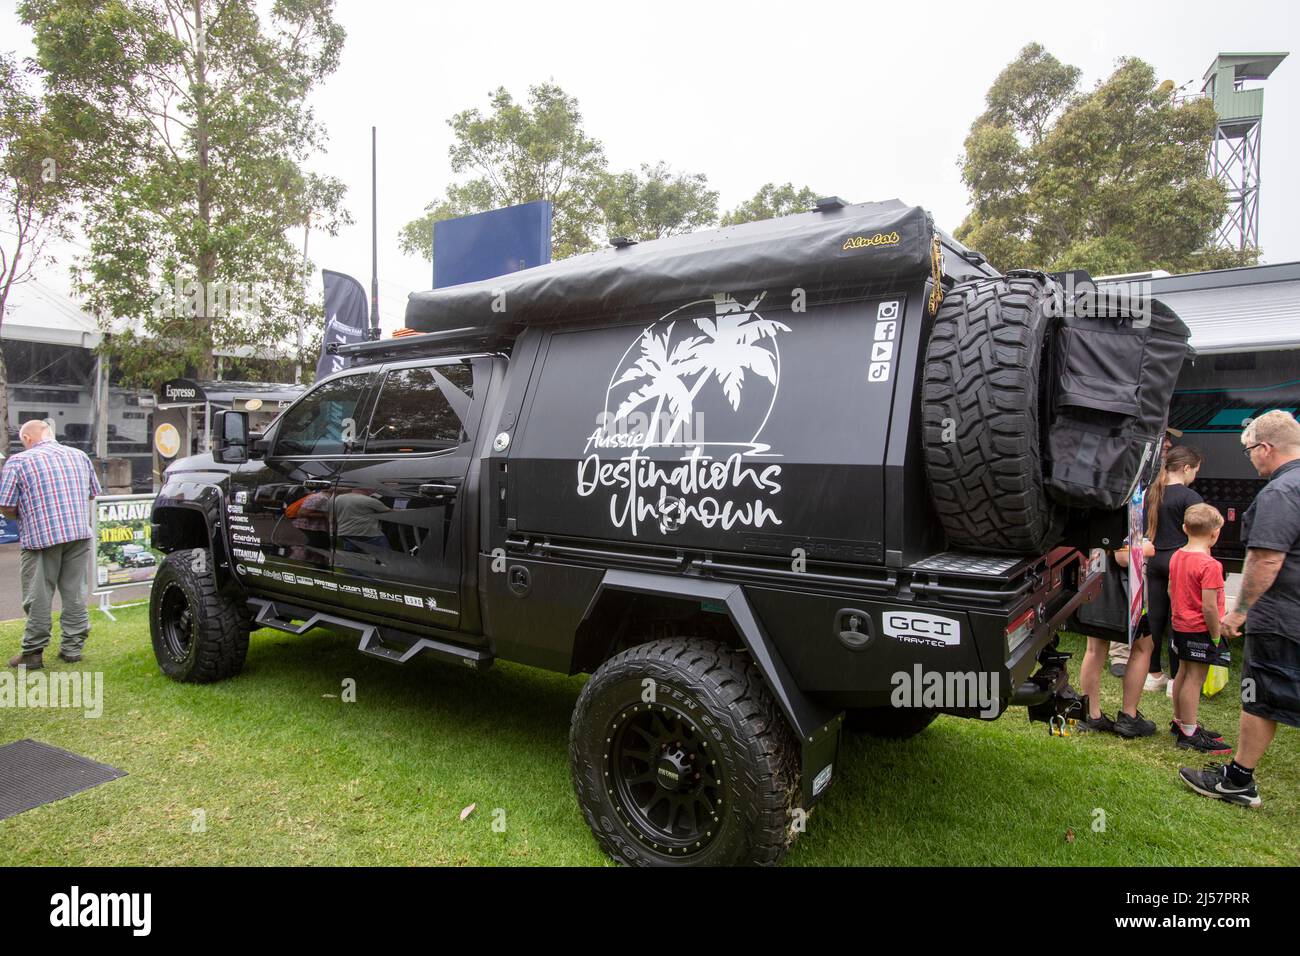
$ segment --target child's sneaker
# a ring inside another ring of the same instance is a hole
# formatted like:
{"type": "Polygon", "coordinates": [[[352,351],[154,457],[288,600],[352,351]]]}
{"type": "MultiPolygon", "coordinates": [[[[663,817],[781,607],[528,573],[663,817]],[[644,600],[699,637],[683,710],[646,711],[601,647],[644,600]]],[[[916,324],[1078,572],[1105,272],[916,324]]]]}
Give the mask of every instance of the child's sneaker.
{"type": "Polygon", "coordinates": [[[1220,755],[1232,754],[1232,747],[1226,744],[1223,740],[1210,737],[1204,729],[1198,726],[1195,732],[1189,735],[1184,734],[1179,731],[1176,746],[1181,749],[1190,749],[1209,754],[1220,755]]]}
{"type": "Polygon", "coordinates": [[[1165,691],[1171,682],[1170,678],[1162,672],[1158,673],[1148,674],[1144,680],[1143,690],[1146,692],[1158,692],[1165,691]]]}
{"type": "Polygon", "coordinates": [[[1239,786],[1231,782],[1227,774],[1227,765],[1209,764],[1202,770],[1194,770],[1190,768],[1180,768],[1179,776],[1187,786],[1201,795],[1252,808],[1257,808],[1262,804],[1256,784],[1253,778],[1246,786],[1239,786]]]}
{"type": "MultiPolygon", "coordinates": [[[[1198,729],[1213,740],[1223,741],[1224,737],[1221,733],[1209,729],[1198,723],[1198,729]]],[[[1181,730],[1176,721],[1171,720],[1169,729],[1171,735],[1176,739],[1180,736],[1181,730]]]]}

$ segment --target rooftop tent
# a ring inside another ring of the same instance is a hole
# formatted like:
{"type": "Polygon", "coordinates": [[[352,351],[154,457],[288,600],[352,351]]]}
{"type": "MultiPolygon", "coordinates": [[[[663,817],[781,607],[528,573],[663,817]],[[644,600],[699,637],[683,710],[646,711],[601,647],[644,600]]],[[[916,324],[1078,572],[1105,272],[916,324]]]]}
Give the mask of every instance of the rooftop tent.
{"type": "Polygon", "coordinates": [[[772,287],[811,287],[915,279],[929,274],[934,224],[925,209],[893,200],[858,204],[827,203],[822,210],[637,243],[625,243],[501,277],[411,295],[407,304],[405,326],[422,333],[469,327],[502,330],[593,313],[677,301],[689,296],[772,287]]]}

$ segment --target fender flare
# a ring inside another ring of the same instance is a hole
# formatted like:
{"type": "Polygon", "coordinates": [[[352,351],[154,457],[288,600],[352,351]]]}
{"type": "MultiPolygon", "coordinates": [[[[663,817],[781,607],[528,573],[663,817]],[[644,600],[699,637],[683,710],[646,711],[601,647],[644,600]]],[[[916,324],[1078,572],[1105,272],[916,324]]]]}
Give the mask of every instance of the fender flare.
{"type": "MultiPolygon", "coordinates": [[[[201,480],[168,482],[156,497],[151,514],[151,519],[156,528],[161,523],[160,519],[165,511],[174,510],[198,514],[202,519],[206,532],[207,542],[213,553],[214,570],[220,584],[237,579],[231,572],[222,511],[225,495],[223,488],[217,483],[201,480]]],[[[155,529],[155,543],[158,536],[155,529]]],[[[178,549],[174,547],[167,551],[178,549]]]]}
{"type": "Polygon", "coordinates": [[[844,715],[807,698],[799,687],[754,611],[741,584],[698,578],[672,577],[645,572],[612,569],[606,571],[584,613],[584,621],[590,618],[604,595],[609,592],[622,592],[715,602],[724,607],[739,637],[759,668],[770,691],[800,742],[803,798],[803,808],[809,808],[818,800],[831,780],[832,767],[838,751],[839,733],[844,715]]]}

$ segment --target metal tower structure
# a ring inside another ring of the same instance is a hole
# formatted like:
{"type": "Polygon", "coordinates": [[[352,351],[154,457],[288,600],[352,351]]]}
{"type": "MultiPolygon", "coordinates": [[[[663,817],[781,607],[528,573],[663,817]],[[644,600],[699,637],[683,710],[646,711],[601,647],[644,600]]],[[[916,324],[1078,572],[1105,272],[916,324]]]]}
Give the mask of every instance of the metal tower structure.
{"type": "Polygon", "coordinates": [[[1263,89],[1244,89],[1246,81],[1265,81],[1287,56],[1286,52],[1274,53],[1220,53],[1205,74],[1202,91],[1212,99],[1218,119],[1214,137],[1208,152],[1208,171],[1227,188],[1229,208],[1212,241],[1217,246],[1241,250],[1259,247],[1260,134],[1262,119],[1263,89]]]}

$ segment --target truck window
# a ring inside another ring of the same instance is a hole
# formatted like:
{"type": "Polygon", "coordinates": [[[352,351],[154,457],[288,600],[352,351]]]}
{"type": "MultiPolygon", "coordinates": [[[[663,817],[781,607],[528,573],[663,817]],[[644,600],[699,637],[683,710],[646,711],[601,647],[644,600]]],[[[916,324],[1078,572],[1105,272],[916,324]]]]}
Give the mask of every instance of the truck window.
{"type": "Polygon", "coordinates": [[[336,455],[345,452],[345,438],[357,431],[354,424],[349,430],[348,423],[355,421],[354,417],[370,376],[366,373],[345,376],[323,384],[307,394],[299,403],[285,412],[276,437],[275,453],[279,455],[336,455]]]}
{"type": "Polygon", "coordinates": [[[456,410],[467,408],[472,392],[472,369],[466,365],[452,364],[433,367],[421,367],[391,370],[386,373],[367,433],[365,452],[371,454],[406,454],[435,452],[453,448],[467,440],[462,419],[456,410]],[[446,389],[456,390],[450,396],[446,389]]]}

